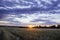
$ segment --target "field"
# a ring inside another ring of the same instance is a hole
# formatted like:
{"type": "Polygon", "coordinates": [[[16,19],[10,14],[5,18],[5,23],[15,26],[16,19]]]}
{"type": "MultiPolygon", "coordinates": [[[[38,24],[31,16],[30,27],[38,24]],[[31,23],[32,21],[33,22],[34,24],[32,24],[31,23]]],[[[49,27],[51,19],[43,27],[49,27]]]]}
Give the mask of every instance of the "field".
{"type": "Polygon", "coordinates": [[[0,30],[0,40],[60,40],[60,29],[47,29],[35,28],[7,28],[1,27],[0,30]]]}

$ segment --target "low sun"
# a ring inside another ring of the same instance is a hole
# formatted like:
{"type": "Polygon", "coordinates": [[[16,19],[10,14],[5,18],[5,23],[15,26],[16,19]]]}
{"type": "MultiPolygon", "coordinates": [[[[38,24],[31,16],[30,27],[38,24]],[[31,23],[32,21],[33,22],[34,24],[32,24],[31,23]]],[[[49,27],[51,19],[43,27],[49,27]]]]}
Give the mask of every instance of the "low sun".
{"type": "Polygon", "coordinates": [[[27,26],[30,28],[31,28],[35,27],[32,25],[27,26]]]}

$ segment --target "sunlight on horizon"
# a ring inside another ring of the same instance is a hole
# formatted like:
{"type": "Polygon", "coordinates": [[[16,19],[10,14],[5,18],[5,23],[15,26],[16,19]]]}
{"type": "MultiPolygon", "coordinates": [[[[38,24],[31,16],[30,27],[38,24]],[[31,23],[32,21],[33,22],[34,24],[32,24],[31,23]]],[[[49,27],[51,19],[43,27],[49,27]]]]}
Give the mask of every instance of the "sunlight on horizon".
{"type": "Polygon", "coordinates": [[[29,28],[33,28],[35,26],[32,25],[28,25],[29,28]]]}

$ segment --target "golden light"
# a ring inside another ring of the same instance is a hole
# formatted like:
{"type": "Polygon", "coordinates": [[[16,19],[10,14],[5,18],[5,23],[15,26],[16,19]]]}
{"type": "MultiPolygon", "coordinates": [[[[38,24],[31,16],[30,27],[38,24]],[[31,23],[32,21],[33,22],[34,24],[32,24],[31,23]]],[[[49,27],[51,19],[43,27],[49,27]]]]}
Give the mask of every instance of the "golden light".
{"type": "Polygon", "coordinates": [[[32,25],[27,26],[30,28],[31,28],[35,27],[32,25]]]}

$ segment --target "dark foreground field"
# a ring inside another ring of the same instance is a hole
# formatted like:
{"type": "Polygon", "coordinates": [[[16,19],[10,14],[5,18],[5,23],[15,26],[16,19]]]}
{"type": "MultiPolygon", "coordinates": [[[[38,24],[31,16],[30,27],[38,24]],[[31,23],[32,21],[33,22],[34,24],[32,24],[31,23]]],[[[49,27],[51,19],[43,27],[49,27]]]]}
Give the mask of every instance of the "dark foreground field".
{"type": "Polygon", "coordinates": [[[3,28],[5,27],[2,28],[1,26],[0,31],[0,40],[60,40],[60,29],[44,29],[38,28],[40,29],[36,28],[3,28]]]}

